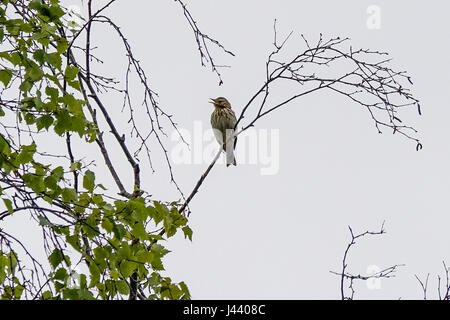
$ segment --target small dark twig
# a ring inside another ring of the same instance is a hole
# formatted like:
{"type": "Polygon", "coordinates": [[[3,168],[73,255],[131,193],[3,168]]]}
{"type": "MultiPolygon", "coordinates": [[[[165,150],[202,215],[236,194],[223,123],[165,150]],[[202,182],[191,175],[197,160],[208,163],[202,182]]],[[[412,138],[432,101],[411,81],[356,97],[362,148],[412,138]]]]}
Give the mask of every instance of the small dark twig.
{"type": "Polygon", "coordinates": [[[427,294],[428,282],[430,274],[428,273],[426,277],[426,279],[424,283],[416,274],[415,277],[419,283],[422,289],[423,293],[423,299],[426,300],[427,300],[427,294]]]}
{"type": "Polygon", "coordinates": [[[183,13],[191,28],[194,34],[200,56],[200,61],[202,66],[205,66],[205,63],[209,63],[213,72],[216,74],[219,80],[219,85],[224,84],[220,73],[218,69],[220,66],[216,64],[210,51],[209,44],[213,44],[223,50],[227,54],[234,56],[234,53],[228,50],[218,41],[206,34],[201,31],[197,25],[197,23],[192,16],[184,2],[180,0],[175,0],[175,2],[178,2],[181,6],[183,10],[183,13]]]}

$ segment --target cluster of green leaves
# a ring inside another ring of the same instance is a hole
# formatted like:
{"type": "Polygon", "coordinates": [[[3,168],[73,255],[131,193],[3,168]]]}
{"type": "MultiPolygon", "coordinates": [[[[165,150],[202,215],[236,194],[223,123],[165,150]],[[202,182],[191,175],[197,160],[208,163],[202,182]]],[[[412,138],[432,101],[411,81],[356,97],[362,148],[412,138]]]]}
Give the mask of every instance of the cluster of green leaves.
{"type": "MultiPolygon", "coordinates": [[[[166,204],[156,201],[148,201],[141,197],[112,201],[101,193],[105,190],[102,184],[96,183],[95,172],[81,168],[81,164],[77,161],[66,167],[38,162],[36,155],[39,146],[34,143],[23,145],[0,133],[0,169],[4,175],[13,174],[21,179],[24,186],[39,199],[40,204],[53,209],[55,204],[74,222],[70,224],[56,223],[45,215],[38,215],[39,224],[64,241],[65,246],[55,246],[47,257],[52,271],[47,276],[53,286],[38,293],[41,299],[111,299],[130,294],[130,278],[136,279],[150,299],[189,299],[190,295],[187,286],[182,282],[177,284],[161,274],[164,269],[162,259],[169,251],[160,243],[180,231],[192,241],[192,230],[188,227],[186,217],[178,212],[176,203],[166,204]],[[88,275],[75,273],[71,261],[75,255],[81,256],[89,271],[88,275]],[[71,186],[67,183],[74,171],[82,178],[82,189],[71,186]],[[158,233],[149,233],[150,228],[164,230],[158,233]]],[[[2,0],[0,7],[0,41],[3,45],[6,40],[13,48],[0,52],[0,80],[6,90],[20,92],[20,98],[15,109],[0,108],[0,119],[8,112],[13,112],[19,121],[31,127],[35,126],[37,132],[62,136],[69,132],[75,132],[87,143],[95,141],[99,129],[86,118],[84,111],[87,102],[79,98],[81,90],[78,74],[80,70],[75,66],[67,63],[69,43],[61,32],[65,27],[61,21],[64,11],[57,0],[33,0],[28,3],[29,12],[26,17],[15,17],[11,19],[6,14],[15,1],[11,0],[2,0]]],[[[24,278],[21,282],[14,272],[20,259],[10,248],[8,252],[0,252],[0,292],[3,299],[19,299],[27,288],[24,278]],[[8,280],[16,285],[7,285],[8,280]]],[[[2,190],[0,185],[0,195],[9,214],[14,214],[16,208],[9,195],[2,190]]]]}
{"type": "MultiPolygon", "coordinates": [[[[86,135],[90,142],[95,141],[96,127],[87,120],[82,112],[85,101],[78,99],[68,92],[67,86],[80,92],[80,84],[78,78],[79,69],[75,66],[63,63],[69,44],[68,40],[57,31],[64,27],[60,19],[65,13],[56,1],[50,1],[50,6],[39,0],[30,1],[29,8],[36,14],[28,19],[20,18],[8,19],[6,15],[7,7],[12,1],[4,1],[0,11],[0,43],[7,39],[15,45],[12,49],[0,52],[0,59],[10,64],[9,68],[0,69],[0,80],[6,88],[15,79],[20,80],[19,88],[23,97],[20,104],[20,120],[24,121],[29,125],[36,124],[38,131],[44,129],[48,130],[52,125],[55,132],[59,135],[72,131],[78,133],[80,137],[86,135]]],[[[4,114],[3,109],[0,114],[4,114]]]]}
{"type": "MultiPolygon", "coordinates": [[[[155,201],[152,205],[146,204],[143,198],[138,198],[126,201],[117,201],[112,205],[104,201],[101,195],[90,193],[81,193],[73,202],[76,214],[80,217],[74,227],[52,225],[49,221],[41,221],[41,224],[49,226],[58,234],[62,235],[70,246],[83,256],[87,263],[89,270],[89,279],[83,274],[76,274],[76,285],[70,282],[75,279],[71,269],[71,258],[62,250],[56,247],[49,256],[49,260],[53,269],[51,276],[55,284],[55,296],[49,291],[45,291],[42,295],[42,299],[60,298],[67,299],[89,299],[94,298],[94,291],[101,299],[112,299],[119,294],[127,296],[130,292],[128,280],[134,273],[142,289],[152,293],[147,298],[156,299],[188,299],[190,295],[186,285],[182,282],[178,284],[172,283],[170,278],[161,276],[160,272],[164,270],[162,259],[169,251],[156,241],[163,239],[162,235],[149,234],[146,230],[147,224],[162,224],[170,230],[178,229],[182,226],[186,237],[190,237],[192,232],[187,225],[187,219],[179,213],[174,206],[170,209],[165,205],[155,201]],[[98,243],[94,248],[86,246],[85,238],[90,243],[94,242],[98,243]],[[89,214],[85,213],[90,206],[89,214]]],[[[83,184],[91,186],[90,177],[85,175],[83,184]]]]}
{"type": "Polygon", "coordinates": [[[20,281],[16,276],[18,262],[16,253],[13,251],[6,253],[0,251],[0,283],[5,283],[5,280],[9,279],[9,284],[4,285],[1,295],[1,298],[5,300],[20,299],[22,295],[24,288],[20,281]]]}

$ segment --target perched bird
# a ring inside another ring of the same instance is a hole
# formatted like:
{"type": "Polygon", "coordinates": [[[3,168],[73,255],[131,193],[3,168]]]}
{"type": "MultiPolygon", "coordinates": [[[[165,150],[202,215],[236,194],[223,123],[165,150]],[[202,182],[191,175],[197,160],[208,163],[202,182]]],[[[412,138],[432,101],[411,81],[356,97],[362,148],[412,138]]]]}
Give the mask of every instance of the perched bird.
{"type": "Polygon", "coordinates": [[[223,97],[219,97],[215,99],[210,99],[215,108],[211,116],[211,124],[216,138],[219,144],[221,144],[226,154],[226,159],[227,167],[231,164],[236,166],[236,162],[234,154],[234,150],[237,140],[234,136],[235,131],[234,128],[237,122],[235,114],[231,108],[231,106],[227,99],[223,97]]]}

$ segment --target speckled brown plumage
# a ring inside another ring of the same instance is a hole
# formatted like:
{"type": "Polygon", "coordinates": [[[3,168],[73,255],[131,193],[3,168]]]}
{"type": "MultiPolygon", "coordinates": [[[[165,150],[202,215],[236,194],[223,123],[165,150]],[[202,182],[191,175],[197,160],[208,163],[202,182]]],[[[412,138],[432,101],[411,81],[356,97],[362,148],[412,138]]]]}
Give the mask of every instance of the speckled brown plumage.
{"type": "Polygon", "coordinates": [[[231,164],[236,165],[236,161],[234,155],[234,148],[236,144],[237,139],[234,135],[234,128],[237,122],[236,117],[234,112],[231,108],[231,106],[227,99],[223,97],[219,97],[215,99],[211,99],[214,106],[214,110],[211,116],[211,124],[214,131],[215,136],[218,142],[223,145],[223,149],[226,153],[227,167],[231,164]]]}

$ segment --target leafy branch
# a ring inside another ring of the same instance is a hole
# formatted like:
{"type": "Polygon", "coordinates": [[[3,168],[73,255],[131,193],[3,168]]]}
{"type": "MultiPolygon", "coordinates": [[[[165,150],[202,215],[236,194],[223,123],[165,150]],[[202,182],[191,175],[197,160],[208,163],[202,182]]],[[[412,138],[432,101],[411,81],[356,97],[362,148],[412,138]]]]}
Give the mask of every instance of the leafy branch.
{"type": "Polygon", "coordinates": [[[116,1],[111,1],[98,9],[94,9],[94,1],[87,1],[88,17],[85,24],[74,35],[63,18],[66,12],[56,1],[18,0],[2,2],[0,13],[2,51],[0,55],[1,106],[0,157],[0,196],[6,208],[0,212],[0,220],[6,223],[12,215],[27,214],[42,230],[43,238],[42,247],[48,258],[47,263],[39,262],[18,236],[12,235],[4,229],[0,230],[0,291],[6,299],[19,299],[23,296],[34,299],[122,299],[127,296],[131,299],[189,299],[190,293],[184,282],[174,283],[169,277],[160,275],[164,268],[162,259],[169,252],[160,242],[171,237],[181,230],[187,238],[192,239],[192,231],[187,224],[187,218],[177,210],[178,202],[157,201],[141,189],[142,175],[139,158],[140,151],[145,149],[151,166],[149,139],[154,139],[166,155],[171,181],[183,195],[175,180],[165,145],[164,120],[177,130],[176,124],[158,103],[156,94],[150,86],[148,77],[136,58],[124,33],[104,12],[116,1]],[[119,88],[121,81],[97,73],[97,64],[103,61],[94,55],[93,34],[96,24],[107,24],[118,36],[127,58],[124,88],[119,88]],[[104,102],[104,94],[112,90],[124,96],[123,108],[128,107],[131,140],[127,140],[110,105],[104,102]],[[98,179],[99,168],[97,162],[88,160],[88,150],[92,144],[99,152],[122,199],[110,193],[98,179]],[[143,108],[136,107],[128,80],[132,74],[138,76],[144,95],[143,108]],[[124,157],[132,171],[133,186],[129,189],[119,175],[117,161],[120,156],[124,157]],[[153,126],[145,133],[134,119],[145,115],[153,126]],[[78,280],[74,281],[74,269],[79,265],[87,265],[89,274],[78,273],[78,280]],[[51,139],[51,144],[43,151],[42,139],[51,139]],[[105,137],[111,137],[118,148],[111,148],[105,137]],[[134,136],[141,140],[137,150],[133,150],[134,136]]]}

